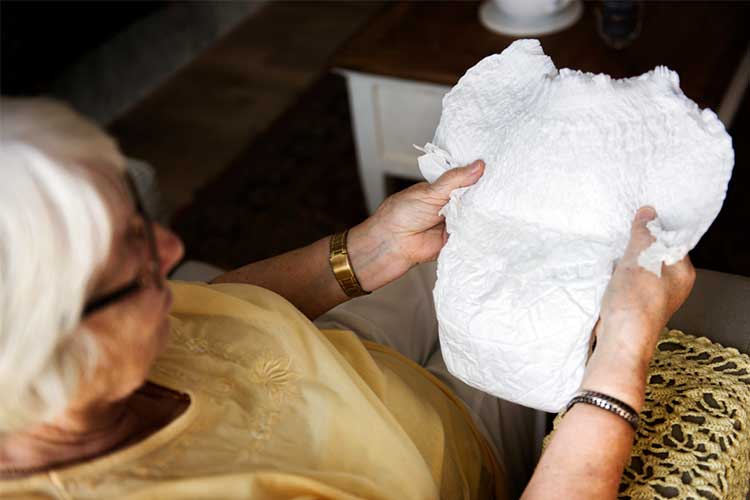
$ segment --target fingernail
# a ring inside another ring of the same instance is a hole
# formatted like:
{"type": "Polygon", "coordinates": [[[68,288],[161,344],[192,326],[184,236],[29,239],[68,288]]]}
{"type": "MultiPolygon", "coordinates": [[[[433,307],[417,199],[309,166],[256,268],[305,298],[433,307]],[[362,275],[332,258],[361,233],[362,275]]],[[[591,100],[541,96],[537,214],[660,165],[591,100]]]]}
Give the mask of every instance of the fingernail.
{"type": "Polygon", "coordinates": [[[479,171],[482,167],[483,163],[482,160],[475,160],[471,165],[470,173],[474,174],[479,172],[479,171]]]}
{"type": "Polygon", "coordinates": [[[639,209],[636,215],[636,219],[641,221],[646,220],[653,220],[656,216],[656,212],[654,208],[650,206],[644,206],[639,209]]]}

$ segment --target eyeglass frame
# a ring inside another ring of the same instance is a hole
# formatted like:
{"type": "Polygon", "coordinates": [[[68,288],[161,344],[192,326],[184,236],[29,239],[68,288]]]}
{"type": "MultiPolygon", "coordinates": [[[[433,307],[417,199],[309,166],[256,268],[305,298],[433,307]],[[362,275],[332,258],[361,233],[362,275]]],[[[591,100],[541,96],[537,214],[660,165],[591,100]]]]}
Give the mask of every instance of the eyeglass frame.
{"type": "MultiPolygon", "coordinates": [[[[164,284],[161,274],[161,265],[156,242],[153,219],[145,209],[140,195],[135,182],[131,174],[126,169],[125,178],[132,199],[135,206],[136,214],[142,218],[143,224],[143,230],[147,244],[150,259],[149,266],[152,279],[157,288],[162,289],[164,284]]],[[[126,296],[144,287],[140,276],[131,282],[105,295],[90,301],[84,306],[83,313],[84,317],[102,309],[126,296]]]]}

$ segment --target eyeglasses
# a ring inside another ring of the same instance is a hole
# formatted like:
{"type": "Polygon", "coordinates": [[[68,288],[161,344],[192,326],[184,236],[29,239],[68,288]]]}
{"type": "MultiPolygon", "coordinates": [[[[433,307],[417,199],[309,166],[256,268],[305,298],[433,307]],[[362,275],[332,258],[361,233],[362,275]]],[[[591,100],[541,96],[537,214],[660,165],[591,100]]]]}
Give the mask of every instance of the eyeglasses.
{"type": "MultiPolygon", "coordinates": [[[[142,219],[143,223],[143,231],[149,254],[149,259],[147,273],[154,285],[158,288],[163,288],[163,281],[160,270],[161,266],[154,231],[154,225],[153,220],[145,209],[135,183],[130,173],[126,171],[125,178],[135,206],[136,212],[142,219]]],[[[84,308],[83,315],[85,316],[103,308],[124,297],[144,287],[143,275],[133,281],[121,287],[114,291],[93,300],[86,304],[84,308]]]]}

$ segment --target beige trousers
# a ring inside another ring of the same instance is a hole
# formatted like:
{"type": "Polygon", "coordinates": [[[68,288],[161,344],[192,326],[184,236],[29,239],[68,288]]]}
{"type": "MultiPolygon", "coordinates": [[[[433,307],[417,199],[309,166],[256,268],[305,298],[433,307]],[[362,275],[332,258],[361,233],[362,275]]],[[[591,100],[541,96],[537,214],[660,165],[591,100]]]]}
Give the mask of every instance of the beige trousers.
{"type": "Polygon", "coordinates": [[[449,386],[466,405],[480,430],[486,437],[507,474],[509,490],[514,497],[518,497],[529,479],[539,455],[544,431],[545,414],[495,397],[465,384],[448,371],[442,357],[438,335],[438,327],[432,293],[436,279],[436,263],[429,263],[415,267],[400,279],[366,296],[351,300],[333,309],[316,320],[315,324],[320,328],[336,328],[354,331],[360,338],[391,347],[423,366],[449,386]]]}

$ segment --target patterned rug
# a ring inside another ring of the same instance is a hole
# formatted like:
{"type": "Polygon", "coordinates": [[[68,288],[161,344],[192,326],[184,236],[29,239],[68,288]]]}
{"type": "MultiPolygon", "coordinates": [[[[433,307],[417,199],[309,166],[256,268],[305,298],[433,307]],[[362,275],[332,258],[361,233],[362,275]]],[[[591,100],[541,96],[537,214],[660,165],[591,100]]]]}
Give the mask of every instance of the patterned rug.
{"type": "MultiPolygon", "coordinates": [[[[231,166],[197,194],[193,203],[175,216],[173,226],[186,244],[187,258],[205,261],[227,268],[233,268],[308,244],[322,237],[356,224],[367,216],[357,168],[345,82],[342,76],[326,73],[285,114],[241,153],[231,166]]],[[[691,255],[695,266],[724,272],[750,276],[750,144],[750,99],[746,96],[731,132],[736,153],[736,163],[723,208],[717,219],[691,255]]],[[[410,182],[394,180],[389,181],[389,193],[405,187],[410,182]]]]}

